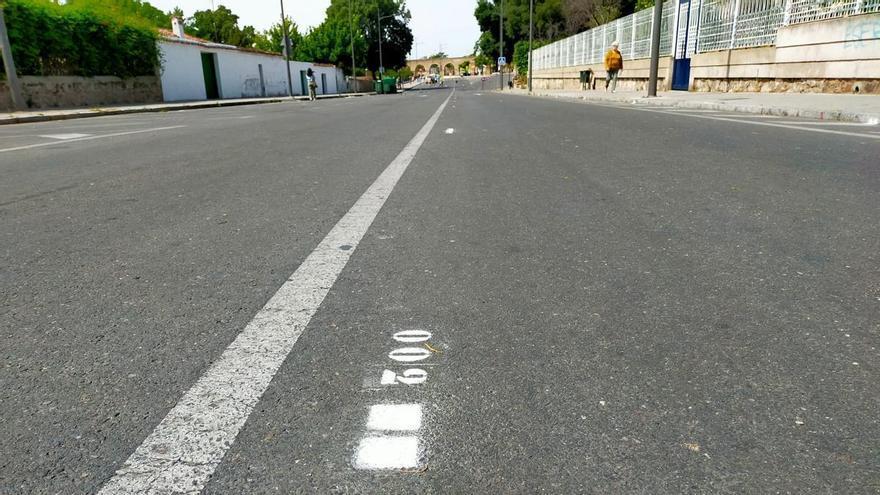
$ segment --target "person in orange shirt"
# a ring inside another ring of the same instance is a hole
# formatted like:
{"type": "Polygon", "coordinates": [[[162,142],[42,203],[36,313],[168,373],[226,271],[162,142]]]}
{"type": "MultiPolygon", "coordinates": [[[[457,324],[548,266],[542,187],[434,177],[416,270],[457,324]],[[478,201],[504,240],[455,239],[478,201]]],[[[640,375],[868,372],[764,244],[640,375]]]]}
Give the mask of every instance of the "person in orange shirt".
{"type": "Polygon", "coordinates": [[[611,47],[605,55],[604,59],[604,63],[606,70],[606,84],[605,91],[607,92],[610,83],[612,93],[616,92],[616,87],[618,76],[623,67],[623,63],[622,56],[619,50],[619,45],[618,41],[614,41],[611,45],[611,47]]]}

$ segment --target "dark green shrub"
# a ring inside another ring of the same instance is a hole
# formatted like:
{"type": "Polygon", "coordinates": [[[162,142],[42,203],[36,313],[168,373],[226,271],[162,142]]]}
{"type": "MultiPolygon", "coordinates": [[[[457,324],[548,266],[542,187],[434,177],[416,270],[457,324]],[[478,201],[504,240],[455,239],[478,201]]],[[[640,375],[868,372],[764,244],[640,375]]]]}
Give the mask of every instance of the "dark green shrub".
{"type": "Polygon", "coordinates": [[[160,61],[157,43],[158,34],[149,24],[127,19],[121,19],[83,9],[55,4],[47,0],[7,0],[4,11],[17,72],[22,75],[50,76],[55,75],[95,76],[100,75],[127,77],[156,74],[160,61]]]}

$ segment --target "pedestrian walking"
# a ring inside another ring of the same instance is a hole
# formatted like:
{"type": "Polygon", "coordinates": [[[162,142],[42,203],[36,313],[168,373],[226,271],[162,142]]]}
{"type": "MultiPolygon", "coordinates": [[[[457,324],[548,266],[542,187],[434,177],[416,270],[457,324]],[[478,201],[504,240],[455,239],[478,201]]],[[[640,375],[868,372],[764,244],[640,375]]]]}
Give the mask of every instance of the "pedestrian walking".
{"type": "Polygon", "coordinates": [[[612,94],[616,92],[616,88],[618,76],[623,67],[623,63],[622,56],[619,50],[619,41],[614,41],[611,45],[611,47],[605,55],[604,59],[604,63],[606,70],[606,82],[605,91],[607,92],[610,84],[612,94]]]}
{"type": "Polygon", "coordinates": [[[310,67],[307,71],[307,82],[309,90],[309,101],[316,101],[316,93],[317,85],[314,73],[310,67]]]}

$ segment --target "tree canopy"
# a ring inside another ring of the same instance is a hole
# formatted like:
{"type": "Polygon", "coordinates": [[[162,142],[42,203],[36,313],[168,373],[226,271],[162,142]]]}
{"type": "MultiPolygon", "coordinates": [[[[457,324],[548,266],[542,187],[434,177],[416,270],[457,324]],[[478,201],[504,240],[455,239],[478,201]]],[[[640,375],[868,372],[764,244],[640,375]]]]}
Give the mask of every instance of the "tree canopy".
{"type": "Polygon", "coordinates": [[[412,48],[413,36],[409,24],[411,16],[404,0],[380,0],[368,2],[351,2],[347,0],[331,0],[324,22],[304,35],[302,42],[296,52],[296,58],[309,61],[329,63],[346,68],[351,68],[351,42],[353,33],[356,65],[367,68],[375,72],[379,67],[379,44],[377,15],[392,16],[382,20],[382,56],[384,67],[391,69],[405,66],[406,56],[412,48]]]}
{"type": "MultiPolygon", "coordinates": [[[[535,0],[534,21],[534,38],[541,42],[548,42],[572,35],[611,21],[619,17],[634,12],[636,0],[535,0]]],[[[474,14],[482,32],[475,46],[475,54],[484,56],[484,60],[494,60],[499,56],[500,0],[477,0],[474,14]]],[[[504,56],[511,60],[517,42],[529,39],[529,0],[504,0],[504,56]]]]}
{"type": "Polygon", "coordinates": [[[189,30],[197,36],[214,42],[244,47],[253,47],[257,42],[257,32],[253,26],[239,27],[238,22],[239,17],[228,8],[220,4],[215,10],[204,10],[195,12],[188,23],[189,30]]]}

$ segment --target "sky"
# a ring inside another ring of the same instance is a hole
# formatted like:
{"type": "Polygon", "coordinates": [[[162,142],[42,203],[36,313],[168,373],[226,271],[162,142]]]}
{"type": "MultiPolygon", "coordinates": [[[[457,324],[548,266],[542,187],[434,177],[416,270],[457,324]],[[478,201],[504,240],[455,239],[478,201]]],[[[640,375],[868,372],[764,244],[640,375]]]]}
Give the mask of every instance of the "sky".
{"type": "MultiPolygon", "coordinates": [[[[442,50],[452,56],[470,55],[479,36],[479,28],[473,13],[476,4],[476,0],[407,0],[407,5],[412,14],[411,26],[415,39],[411,58],[424,57],[442,50]]],[[[280,20],[280,6],[278,0],[213,0],[216,5],[225,5],[238,15],[240,25],[252,25],[261,31],[280,20]]],[[[324,18],[330,0],[284,0],[286,14],[293,18],[302,31],[320,24],[324,18]]],[[[179,5],[188,17],[197,10],[211,9],[212,0],[149,0],[148,2],[166,12],[179,5]]]]}

